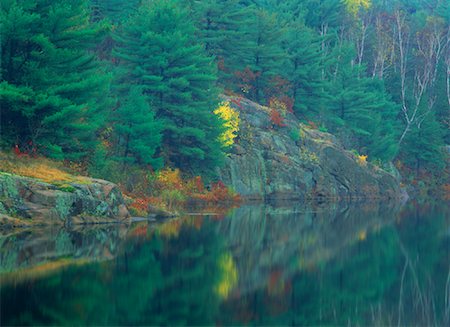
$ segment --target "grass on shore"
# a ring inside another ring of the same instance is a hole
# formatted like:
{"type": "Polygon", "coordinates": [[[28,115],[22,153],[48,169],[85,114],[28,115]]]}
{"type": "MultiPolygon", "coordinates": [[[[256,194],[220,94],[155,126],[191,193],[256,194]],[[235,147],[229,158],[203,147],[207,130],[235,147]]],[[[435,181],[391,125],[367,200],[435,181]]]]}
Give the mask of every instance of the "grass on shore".
{"type": "Polygon", "coordinates": [[[71,170],[63,165],[63,163],[40,156],[30,156],[26,155],[18,156],[14,153],[0,152],[0,171],[26,177],[35,178],[47,183],[54,184],[76,182],[82,183],[85,178],[77,175],[77,172],[71,170]]]}

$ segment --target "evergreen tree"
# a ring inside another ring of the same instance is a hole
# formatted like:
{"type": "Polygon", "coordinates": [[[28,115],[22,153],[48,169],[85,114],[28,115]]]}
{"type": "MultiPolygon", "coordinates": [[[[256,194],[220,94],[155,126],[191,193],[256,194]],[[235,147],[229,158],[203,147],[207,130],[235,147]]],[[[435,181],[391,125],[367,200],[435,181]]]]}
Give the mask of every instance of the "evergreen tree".
{"type": "Polygon", "coordinates": [[[445,144],[443,138],[443,131],[441,126],[432,113],[429,113],[419,125],[414,126],[409,135],[405,138],[401,153],[401,155],[406,163],[418,173],[420,169],[439,170],[445,166],[445,159],[443,151],[445,144]]]}
{"type": "MultiPolygon", "coordinates": [[[[306,25],[322,33],[322,37],[329,33],[332,34],[332,31],[338,29],[344,15],[344,10],[343,1],[339,0],[310,0],[306,1],[303,1],[300,3],[302,7],[301,12],[303,12],[304,17],[306,25]]],[[[291,0],[295,3],[297,1],[291,0]]]]}
{"type": "Polygon", "coordinates": [[[148,97],[151,107],[155,110],[157,119],[163,121],[163,155],[167,163],[183,169],[196,172],[213,170],[221,161],[222,150],[218,139],[222,132],[220,119],[212,113],[218,101],[218,93],[215,87],[216,76],[212,60],[206,56],[202,47],[195,42],[195,28],[186,11],[177,1],[158,0],[143,3],[137,14],[124,26],[123,30],[116,38],[118,45],[114,53],[128,71],[128,78],[131,83],[142,86],[143,94],[148,97]]]}
{"type": "Polygon", "coordinates": [[[253,13],[251,13],[252,22],[248,25],[241,25],[245,30],[245,43],[235,49],[235,51],[229,60],[229,64],[239,71],[235,74],[237,78],[236,82],[243,92],[248,94],[249,98],[257,102],[261,102],[267,96],[272,85],[272,79],[281,73],[280,67],[283,65],[285,56],[282,46],[283,30],[278,23],[278,17],[274,14],[262,9],[253,9],[253,13]]]}
{"type": "Polygon", "coordinates": [[[294,102],[294,110],[298,115],[312,117],[310,116],[320,117],[326,107],[327,101],[327,91],[329,87],[328,83],[322,78],[322,68],[320,44],[319,39],[311,29],[307,28],[300,20],[294,20],[287,27],[285,46],[289,59],[283,70],[284,75],[290,82],[292,89],[291,91],[294,102]]]}
{"type": "Polygon", "coordinates": [[[112,23],[116,25],[125,21],[135,12],[136,12],[141,0],[90,0],[91,9],[92,13],[92,20],[97,21],[104,19],[108,19],[112,23]]]}
{"type": "Polygon", "coordinates": [[[235,43],[241,35],[239,27],[246,19],[245,17],[248,13],[248,9],[240,4],[238,0],[191,0],[191,4],[194,20],[199,31],[201,41],[204,45],[206,50],[209,54],[223,59],[233,48],[237,46],[235,43]]]}
{"type": "Polygon", "coordinates": [[[361,153],[368,154],[371,159],[391,160],[397,153],[397,135],[395,126],[396,117],[398,110],[397,106],[390,100],[381,81],[364,77],[360,77],[365,68],[351,64],[352,50],[344,46],[339,64],[339,70],[333,83],[333,97],[331,101],[331,115],[328,121],[335,126],[342,125],[345,136],[356,139],[356,144],[351,139],[349,143],[359,147],[361,153]]]}
{"type": "Polygon", "coordinates": [[[142,91],[139,87],[131,86],[129,90],[129,94],[122,100],[114,115],[113,122],[113,128],[117,137],[116,146],[118,150],[116,158],[126,167],[128,163],[132,164],[136,163],[150,165],[155,169],[161,168],[162,164],[161,158],[154,158],[156,152],[161,143],[161,132],[162,128],[161,123],[155,120],[154,114],[149,105],[146,97],[142,95],[142,91]]]}
{"type": "Polygon", "coordinates": [[[57,0],[44,0],[36,2],[27,0],[2,1],[0,16],[2,36],[1,41],[1,81],[0,86],[1,126],[1,136],[6,146],[18,145],[20,149],[35,150],[55,158],[77,159],[88,154],[96,142],[95,132],[103,122],[100,114],[106,103],[105,96],[108,92],[109,76],[104,73],[95,59],[89,51],[98,39],[101,30],[97,25],[89,23],[88,5],[86,1],[72,0],[67,1],[57,0]]]}
{"type": "Polygon", "coordinates": [[[248,43],[248,31],[244,26],[251,26],[255,7],[244,4],[239,0],[191,0],[190,5],[197,28],[201,43],[203,43],[208,54],[215,58],[218,68],[219,82],[229,89],[234,89],[235,85],[233,79],[235,71],[244,69],[245,65],[241,62],[239,53],[240,49],[246,48],[248,43]]]}

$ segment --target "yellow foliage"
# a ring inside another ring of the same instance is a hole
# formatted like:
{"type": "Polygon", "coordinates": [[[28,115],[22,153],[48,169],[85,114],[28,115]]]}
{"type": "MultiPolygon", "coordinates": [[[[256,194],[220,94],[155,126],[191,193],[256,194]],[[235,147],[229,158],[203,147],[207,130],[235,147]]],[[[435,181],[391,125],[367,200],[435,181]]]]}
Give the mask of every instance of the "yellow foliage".
{"type": "Polygon", "coordinates": [[[358,235],[358,239],[361,241],[362,241],[366,240],[367,236],[367,232],[364,230],[362,231],[360,231],[358,235]]]}
{"type": "Polygon", "coordinates": [[[162,189],[181,189],[182,187],[183,182],[180,171],[177,167],[177,169],[166,168],[158,172],[156,176],[157,182],[162,189]]]}
{"type": "Polygon", "coordinates": [[[89,258],[82,258],[76,259],[66,258],[62,258],[47,262],[40,263],[34,266],[19,269],[19,270],[0,275],[0,287],[4,284],[10,283],[13,281],[17,283],[28,280],[33,280],[41,278],[56,273],[54,272],[72,266],[82,266],[93,262],[93,259],[89,258]]]}
{"type": "Polygon", "coordinates": [[[72,175],[66,171],[64,169],[60,163],[41,157],[34,158],[26,156],[20,158],[13,155],[9,155],[1,152],[0,157],[0,171],[6,172],[22,176],[39,179],[45,182],[50,183],[73,182],[83,182],[83,177],[72,175]]]}
{"type": "Polygon", "coordinates": [[[310,164],[319,164],[320,161],[319,158],[316,153],[313,152],[308,150],[305,148],[301,148],[300,151],[300,156],[299,156],[301,160],[310,164]]]}
{"type": "Polygon", "coordinates": [[[219,106],[214,112],[217,115],[224,121],[225,130],[220,137],[220,140],[225,147],[229,147],[229,146],[233,145],[235,139],[239,130],[239,123],[240,121],[239,116],[239,112],[234,109],[230,106],[230,102],[222,102],[219,106]]]}
{"type": "Polygon", "coordinates": [[[269,107],[273,109],[275,109],[283,114],[283,116],[286,115],[288,108],[287,110],[287,105],[282,101],[277,98],[271,98],[269,101],[269,107]]]}
{"type": "Polygon", "coordinates": [[[226,299],[233,288],[237,285],[238,277],[238,273],[234,262],[231,254],[227,253],[221,256],[219,260],[219,267],[222,276],[216,289],[217,293],[223,298],[226,299]]]}
{"type": "Polygon", "coordinates": [[[365,166],[367,164],[367,160],[368,156],[366,155],[358,155],[358,162],[361,166],[365,166]]]}
{"type": "Polygon", "coordinates": [[[345,5],[348,11],[349,12],[353,15],[356,16],[361,9],[364,10],[366,10],[370,8],[372,4],[371,1],[372,0],[343,0],[343,2],[345,5]]]}
{"type": "Polygon", "coordinates": [[[177,238],[180,232],[180,230],[183,224],[181,219],[175,219],[164,223],[158,227],[157,231],[158,230],[160,234],[166,238],[177,238]]]}

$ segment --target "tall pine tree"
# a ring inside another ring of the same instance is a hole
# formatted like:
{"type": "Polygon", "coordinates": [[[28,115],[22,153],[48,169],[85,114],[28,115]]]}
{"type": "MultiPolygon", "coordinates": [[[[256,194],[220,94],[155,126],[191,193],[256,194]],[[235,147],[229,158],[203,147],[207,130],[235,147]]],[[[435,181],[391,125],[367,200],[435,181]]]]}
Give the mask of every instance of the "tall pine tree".
{"type": "Polygon", "coordinates": [[[316,118],[321,116],[327,105],[329,84],[322,76],[322,55],[320,45],[320,40],[311,29],[307,27],[298,19],[290,22],[286,27],[287,32],[284,44],[288,57],[288,62],[283,68],[283,74],[289,81],[291,85],[291,92],[294,103],[294,109],[298,116],[309,117],[315,116],[316,118]]]}
{"type": "Polygon", "coordinates": [[[250,12],[252,21],[249,25],[242,25],[241,27],[244,31],[245,42],[240,47],[236,47],[235,51],[229,60],[229,64],[239,70],[236,74],[236,84],[241,85],[241,89],[248,94],[249,98],[259,103],[268,98],[273,78],[281,73],[281,67],[285,60],[285,54],[282,47],[283,30],[279,24],[277,15],[269,12],[263,9],[253,8],[250,12]]]}
{"type": "Polygon", "coordinates": [[[154,113],[148,104],[147,97],[143,96],[141,88],[136,86],[130,86],[128,94],[120,98],[120,104],[113,115],[113,129],[117,139],[115,143],[116,150],[116,154],[115,158],[122,163],[124,168],[129,164],[151,165],[153,169],[157,169],[162,166],[162,162],[161,158],[155,158],[155,155],[161,143],[161,132],[162,128],[161,123],[155,120],[154,113]]]}
{"type": "Polygon", "coordinates": [[[163,156],[166,163],[193,172],[212,171],[222,160],[222,150],[218,139],[222,132],[221,121],[212,112],[218,101],[218,91],[215,86],[216,76],[213,61],[206,55],[202,46],[196,43],[194,23],[189,19],[188,13],[178,1],[156,0],[143,3],[136,14],[116,37],[118,45],[114,53],[120,61],[129,71],[128,78],[131,83],[140,85],[151,106],[156,111],[156,117],[163,123],[163,156]]]}
{"type": "Polygon", "coordinates": [[[37,1],[20,0],[2,2],[1,11],[2,36],[1,40],[2,62],[0,90],[1,122],[1,136],[7,146],[17,145],[22,149],[33,148],[54,158],[77,159],[86,155],[93,149],[96,142],[95,132],[102,123],[101,112],[105,105],[105,96],[108,92],[109,78],[102,70],[94,57],[89,51],[97,40],[100,31],[96,25],[89,22],[88,2],[76,0],[65,1],[59,0],[37,1]]]}

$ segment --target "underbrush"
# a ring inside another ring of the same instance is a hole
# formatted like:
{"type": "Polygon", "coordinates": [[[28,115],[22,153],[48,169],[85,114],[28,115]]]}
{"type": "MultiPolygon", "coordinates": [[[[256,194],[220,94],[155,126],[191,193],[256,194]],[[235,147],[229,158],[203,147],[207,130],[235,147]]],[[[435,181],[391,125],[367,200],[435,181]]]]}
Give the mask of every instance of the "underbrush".
{"type": "Polygon", "coordinates": [[[402,182],[402,186],[406,187],[408,192],[412,197],[417,196],[426,197],[430,196],[445,200],[450,200],[450,163],[446,162],[446,168],[436,172],[425,168],[419,169],[414,169],[406,165],[399,161],[395,163],[397,169],[399,170],[403,180],[402,182]]]}
{"type": "Polygon", "coordinates": [[[241,200],[239,195],[219,181],[213,182],[207,187],[200,176],[190,177],[183,177],[179,169],[172,169],[168,168],[155,173],[149,173],[130,192],[124,191],[129,197],[131,202],[129,207],[133,214],[141,216],[148,214],[149,208],[154,207],[161,208],[170,211],[185,211],[190,208],[195,207],[202,211],[220,212],[224,210],[237,205],[241,200]]]}
{"type": "MultiPolygon", "coordinates": [[[[203,211],[219,212],[234,206],[240,202],[240,197],[220,181],[210,183],[207,187],[200,176],[191,177],[183,176],[180,170],[167,168],[155,173],[148,169],[135,166],[130,166],[125,169],[119,165],[109,173],[93,176],[117,183],[125,196],[131,214],[137,216],[146,216],[151,210],[160,209],[172,212],[183,212],[193,207],[199,208],[203,211]]],[[[0,171],[41,180],[41,181],[63,187],[70,187],[69,183],[85,183],[89,181],[86,177],[80,176],[85,170],[75,163],[55,161],[41,156],[18,155],[12,151],[10,152],[0,152],[0,171]]]]}

